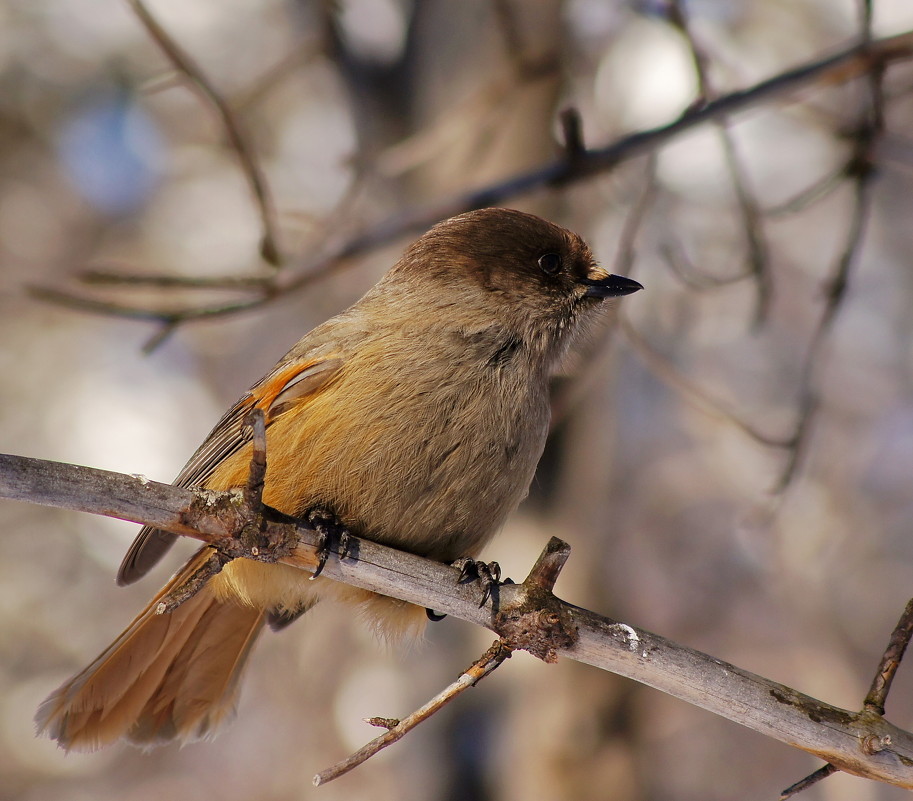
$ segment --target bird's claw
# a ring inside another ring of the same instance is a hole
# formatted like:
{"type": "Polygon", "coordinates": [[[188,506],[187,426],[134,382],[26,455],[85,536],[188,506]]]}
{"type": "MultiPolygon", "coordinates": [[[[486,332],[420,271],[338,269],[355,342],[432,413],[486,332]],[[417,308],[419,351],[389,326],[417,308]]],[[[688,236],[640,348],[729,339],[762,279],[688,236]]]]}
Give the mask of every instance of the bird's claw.
{"type": "Polygon", "coordinates": [[[465,557],[455,561],[452,566],[460,568],[460,574],[457,582],[461,584],[478,580],[484,590],[478,607],[484,606],[491,596],[494,589],[498,586],[501,575],[500,565],[495,561],[488,563],[465,557]]]}
{"type": "Polygon", "coordinates": [[[344,559],[350,555],[351,536],[348,530],[336,515],[323,508],[315,507],[308,512],[305,517],[307,521],[317,534],[317,541],[316,553],[318,560],[316,569],[309,579],[314,581],[322,572],[334,545],[340,559],[344,559]]]}

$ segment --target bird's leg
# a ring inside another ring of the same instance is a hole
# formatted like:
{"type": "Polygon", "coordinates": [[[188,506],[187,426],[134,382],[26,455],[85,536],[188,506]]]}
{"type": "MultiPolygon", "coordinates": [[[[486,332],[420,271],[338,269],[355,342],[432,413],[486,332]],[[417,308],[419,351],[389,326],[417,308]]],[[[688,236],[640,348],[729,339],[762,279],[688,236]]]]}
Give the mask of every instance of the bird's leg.
{"type": "Polygon", "coordinates": [[[501,575],[501,568],[495,560],[489,563],[464,557],[453,562],[452,566],[459,568],[461,572],[457,582],[461,584],[477,580],[482,585],[483,591],[479,607],[483,606],[491,596],[493,591],[498,586],[501,575]]]}
{"type": "Polygon", "coordinates": [[[318,559],[317,569],[310,577],[311,581],[320,575],[327,561],[330,552],[334,545],[340,559],[343,559],[350,555],[351,539],[350,533],[346,527],[335,514],[322,507],[314,507],[305,514],[305,519],[314,529],[318,536],[318,540],[316,552],[318,559]]]}

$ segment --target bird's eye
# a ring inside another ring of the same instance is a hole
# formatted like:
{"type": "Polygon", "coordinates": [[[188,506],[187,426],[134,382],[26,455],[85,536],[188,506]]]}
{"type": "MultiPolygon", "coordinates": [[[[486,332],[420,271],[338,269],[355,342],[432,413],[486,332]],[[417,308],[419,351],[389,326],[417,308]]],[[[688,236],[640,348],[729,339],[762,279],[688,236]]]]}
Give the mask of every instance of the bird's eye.
{"type": "Polygon", "coordinates": [[[555,275],[561,270],[562,264],[562,259],[560,255],[555,253],[546,253],[538,259],[538,265],[547,275],[555,275]]]}

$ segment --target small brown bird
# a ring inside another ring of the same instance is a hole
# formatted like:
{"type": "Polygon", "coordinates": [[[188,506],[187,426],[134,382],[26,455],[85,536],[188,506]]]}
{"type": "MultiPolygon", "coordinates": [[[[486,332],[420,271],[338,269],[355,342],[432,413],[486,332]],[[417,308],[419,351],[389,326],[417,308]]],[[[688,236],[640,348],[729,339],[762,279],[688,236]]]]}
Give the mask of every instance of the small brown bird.
{"type": "MultiPolygon", "coordinates": [[[[475,556],[525,495],[544,447],[549,421],[548,379],[578,334],[599,316],[605,300],[642,289],[640,283],[602,271],[580,236],[537,217],[509,209],[484,209],[442,221],[414,243],[386,276],[352,307],[308,333],[224,415],[174,483],[223,490],[245,484],[253,446],[242,422],[251,407],[263,409],[267,428],[267,469],[263,502],[286,513],[301,517],[316,509],[329,510],[350,533],[443,562],[475,556]]],[[[384,630],[402,633],[425,625],[424,609],[323,578],[310,582],[307,574],[289,566],[238,559],[229,563],[195,595],[169,614],[155,614],[161,596],[184,579],[213,552],[205,545],[93,663],[45,699],[36,716],[38,727],[66,749],[94,750],[122,738],[143,746],[210,736],[233,711],[244,663],[263,625],[283,626],[324,598],[360,605],[384,630]]],[[[176,536],[144,527],[123,561],[117,582],[127,585],[143,576],[174,542],[176,536]]]]}

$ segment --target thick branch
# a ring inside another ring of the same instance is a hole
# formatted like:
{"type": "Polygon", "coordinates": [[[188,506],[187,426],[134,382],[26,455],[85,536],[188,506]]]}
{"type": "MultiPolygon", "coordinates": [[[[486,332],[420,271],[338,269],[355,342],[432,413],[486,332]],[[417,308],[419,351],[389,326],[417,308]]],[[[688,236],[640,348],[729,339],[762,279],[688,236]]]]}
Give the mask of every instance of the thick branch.
{"type": "MultiPolygon", "coordinates": [[[[502,584],[484,606],[478,607],[479,589],[475,584],[457,584],[458,569],[357,538],[348,559],[329,559],[323,573],[327,577],[423,606],[493,629],[511,641],[502,621],[507,617],[508,629],[521,618],[529,622],[537,592],[544,597],[537,617],[554,625],[561,637],[553,641],[559,654],[626,676],[822,758],[848,772],[913,790],[913,735],[890,724],[870,708],[857,713],[830,706],[794,690],[658,636],[558,600],[533,580],[520,585],[502,584]]],[[[150,524],[215,544],[235,541],[243,525],[243,493],[183,489],[117,473],[0,454],[0,497],[89,512],[150,524]]],[[[313,571],[317,538],[309,527],[267,508],[263,538],[282,546],[272,554],[286,564],[313,571]]],[[[559,544],[552,543],[540,563],[547,574],[550,564],[566,555],[559,544]]]]}

